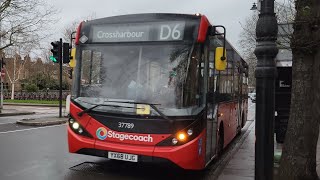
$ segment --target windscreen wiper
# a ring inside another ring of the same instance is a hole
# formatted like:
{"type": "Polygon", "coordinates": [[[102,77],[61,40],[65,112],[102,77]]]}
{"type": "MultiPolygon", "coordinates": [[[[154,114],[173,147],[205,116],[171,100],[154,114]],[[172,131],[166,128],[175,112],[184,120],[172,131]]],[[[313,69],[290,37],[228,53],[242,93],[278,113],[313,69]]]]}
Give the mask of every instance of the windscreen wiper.
{"type": "Polygon", "coordinates": [[[150,105],[151,108],[155,110],[158,114],[166,120],[167,120],[171,123],[175,122],[173,121],[175,120],[171,119],[160,111],[154,104],[148,104],[147,102],[147,105],[150,105]]]}
{"type": "Polygon", "coordinates": [[[81,116],[80,117],[85,113],[87,113],[98,107],[103,106],[105,106],[117,108],[129,108],[138,109],[140,108],[133,107],[123,106],[115,105],[101,104],[96,104],[95,106],[85,109],[77,114],[79,115],[77,116],[81,116]]]}

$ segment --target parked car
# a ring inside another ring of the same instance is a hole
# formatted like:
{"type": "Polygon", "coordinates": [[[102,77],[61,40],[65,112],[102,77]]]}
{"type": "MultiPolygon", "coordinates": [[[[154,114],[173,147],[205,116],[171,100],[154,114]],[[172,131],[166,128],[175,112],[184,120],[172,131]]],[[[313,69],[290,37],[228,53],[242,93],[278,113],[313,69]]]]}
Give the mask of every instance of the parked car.
{"type": "Polygon", "coordinates": [[[255,92],[253,93],[249,93],[249,97],[254,104],[256,100],[256,93],[255,92]]]}
{"type": "Polygon", "coordinates": [[[254,104],[256,101],[256,93],[253,93],[252,98],[251,96],[251,100],[254,104]]]}

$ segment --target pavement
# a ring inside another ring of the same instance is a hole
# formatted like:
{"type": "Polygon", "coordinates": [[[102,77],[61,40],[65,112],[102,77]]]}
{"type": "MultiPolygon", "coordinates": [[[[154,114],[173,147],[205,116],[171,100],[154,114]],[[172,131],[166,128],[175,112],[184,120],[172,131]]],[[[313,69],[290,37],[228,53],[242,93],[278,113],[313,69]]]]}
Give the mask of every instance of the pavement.
{"type": "Polygon", "coordinates": [[[54,125],[63,124],[67,122],[67,117],[61,117],[63,118],[55,117],[44,117],[40,118],[29,118],[18,120],[16,123],[18,124],[32,126],[47,126],[54,125]]]}
{"type": "Polygon", "coordinates": [[[0,117],[13,116],[28,115],[35,114],[35,112],[29,111],[18,110],[16,109],[11,108],[7,108],[4,106],[0,113],[0,117]]]}
{"type": "MultiPolygon", "coordinates": [[[[29,103],[6,103],[8,102],[4,103],[4,105],[13,106],[34,106],[49,107],[59,107],[59,104],[35,104],[31,103],[33,104],[29,103]]],[[[62,107],[65,107],[65,103],[64,104],[63,102],[62,107]]]]}
{"type": "Polygon", "coordinates": [[[238,143],[241,143],[237,150],[232,156],[230,160],[224,168],[218,179],[219,180],[253,180],[254,178],[255,152],[255,123],[253,122],[249,127],[247,131],[247,134],[244,135],[244,139],[238,143]]]}
{"type": "MultiPolygon", "coordinates": [[[[51,117],[49,116],[50,117],[31,118],[25,118],[21,119],[16,122],[18,124],[32,126],[45,126],[62,124],[67,122],[67,117],[64,117],[60,118],[56,115],[52,115],[51,117]]],[[[33,115],[37,113],[29,109],[24,109],[18,106],[22,106],[20,105],[22,104],[11,104],[9,107],[9,108],[5,105],[1,111],[0,116],[1,117],[14,116],[33,115]],[[17,107],[17,108],[14,108],[14,106],[17,106],[17,107]]],[[[41,104],[36,105],[32,104],[34,106],[42,106],[46,107],[46,105],[39,105],[41,104]]]]}
{"type": "MultiPolygon", "coordinates": [[[[239,142],[241,144],[236,151],[232,156],[229,161],[223,169],[217,180],[254,180],[255,160],[255,121],[250,126],[247,131],[248,135],[243,135],[245,136],[244,140],[239,142]]],[[[282,144],[278,144],[275,139],[274,153],[275,151],[275,167],[279,166],[278,162],[280,157],[279,154],[281,154],[282,144]]],[[[318,176],[320,173],[320,135],[318,139],[317,150],[317,170],[318,176]]],[[[275,171],[276,174],[276,168],[275,171]]]]}

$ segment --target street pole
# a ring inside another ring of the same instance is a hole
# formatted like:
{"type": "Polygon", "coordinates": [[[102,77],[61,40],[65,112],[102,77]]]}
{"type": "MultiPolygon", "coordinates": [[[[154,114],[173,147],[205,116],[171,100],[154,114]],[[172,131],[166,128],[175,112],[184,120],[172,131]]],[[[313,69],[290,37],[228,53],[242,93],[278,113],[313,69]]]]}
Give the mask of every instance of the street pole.
{"type": "MultiPolygon", "coordinates": [[[[1,92],[0,99],[0,113],[2,112],[3,106],[3,85],[4,81],[2,77],[2,75],[0,79],[1,85],[0,84],[1,88],[0,92],[1,90],[0,94],[1,92]]],[[[1,73],[2,73],[3,63],[4,53],[5,52],[1,51],[1,57],[2,55],[1,60],[1,67],[0,65],[1,69],[1,73]]],[[[0,45],[2,48],[2,34],[0,37],[0,45]]],[[[2,30],[2,21],[0,21],[0,33],[2,30]]],[[[0,12],[0,17],[1,19],[1,15],[2,15],[0,12]]]]}
{"type": "Polygon", "coordinates": [[[59,118],[63,117],[62,116],[62,66],[63,62],[62,57],[62,38],[60,38],[59,47],[59,54],[58,52],[59,60],[60,60],[59,63],[59,70],[60,68],[59,75],[60,75],[59,78],[59,82],[60,86],[59,91],[59,118]]]}
{"type": "Polygon", "coordinates": [[[0,80],[1,84],[0,87],[1,85],[1,89],[0,92],[1,90],[0,101],[0,114],[3,108],[3,84],[4,82],[2,73],[3,71],[3,65],[4,61],[3,60],[3,56],[1,59],[1,64],[0,62],[1,66],[0,64],[1,70],[1,79],[0,77],[1,81],[0,80]]]}
{"type": "Polygon", "coordinates": [[[274,0],[261,0],[261,9],[256,29],[257,43],[256,48],[254,52],[258,60],[255,73],[256,81],[256,124],[255,128],[256,132],[255,151],[255,180],[273,180],[273,167],[274,145],[274,128],[275,94],[275,79],[276,73],[275,58],[278,52],[278,49],[276,45],[277,33],[278,33],[277,20],[274,11],[274,0]]]}

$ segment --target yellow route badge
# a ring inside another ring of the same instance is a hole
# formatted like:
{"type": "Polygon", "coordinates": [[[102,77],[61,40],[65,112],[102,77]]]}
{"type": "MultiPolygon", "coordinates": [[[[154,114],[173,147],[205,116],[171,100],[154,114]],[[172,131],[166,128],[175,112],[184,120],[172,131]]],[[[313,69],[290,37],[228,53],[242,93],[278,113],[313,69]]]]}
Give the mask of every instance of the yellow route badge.
{"type": "Polygon", "coordinates": [[[150,113],[150,105],[141,104],[137,104],[136,114],[145,115],[149,115],[150,113]]]}

